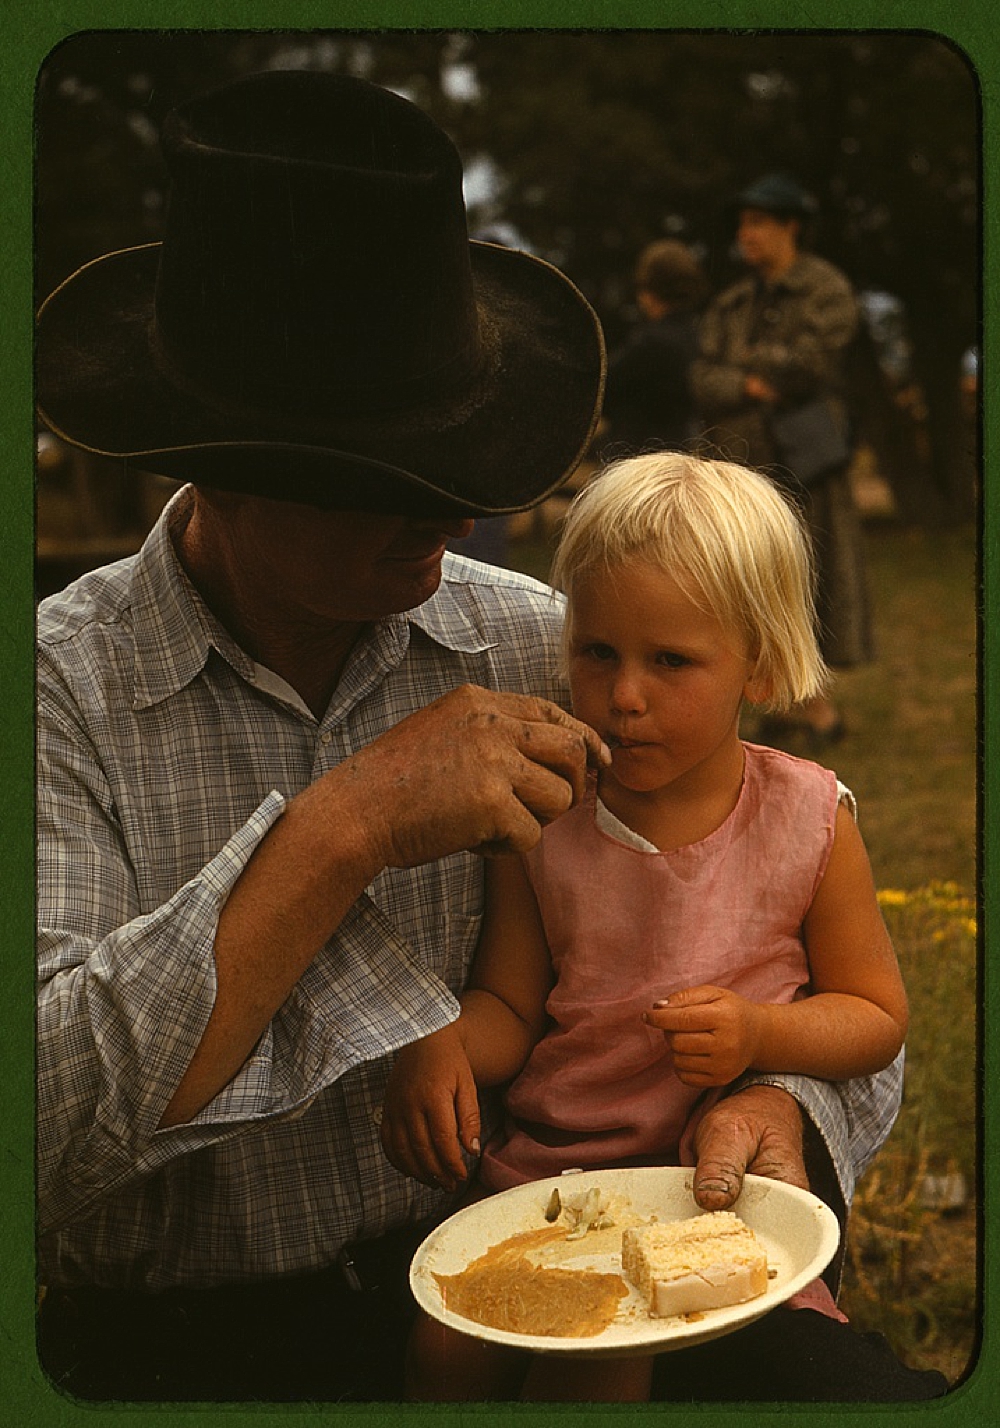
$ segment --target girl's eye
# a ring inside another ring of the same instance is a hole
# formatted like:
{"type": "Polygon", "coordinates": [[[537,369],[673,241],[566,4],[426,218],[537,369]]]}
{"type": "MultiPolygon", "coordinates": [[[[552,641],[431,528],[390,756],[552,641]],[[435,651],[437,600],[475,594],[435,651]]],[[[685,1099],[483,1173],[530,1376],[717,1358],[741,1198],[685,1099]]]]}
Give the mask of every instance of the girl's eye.
{"type": "Polygon", "coordinates": [[[614,648],[601,642],[594,642],[581,647],[580,653],[584,656],[601,662],[615,658],[614,648]]]}
{"type": "Polygon", "coordinates": [[[662,651],[657,657],[658,663],[672,669],[679,669],[685,666],[689,663],[687,657],[672,651],[662,651]]]}

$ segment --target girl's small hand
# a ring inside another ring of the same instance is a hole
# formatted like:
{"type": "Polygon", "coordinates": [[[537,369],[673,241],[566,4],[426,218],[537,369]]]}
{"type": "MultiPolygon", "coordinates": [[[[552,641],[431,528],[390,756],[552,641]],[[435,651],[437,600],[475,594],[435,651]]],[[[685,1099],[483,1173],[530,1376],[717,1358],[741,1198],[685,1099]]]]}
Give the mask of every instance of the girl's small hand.
{"type": "Polygon", "coordinates": [[[396,1058],[385,1093],[379,1137],[386,1156],[398,1170],[424,1183],[453,1190],[468,1177],[462,1149],[478,1155],[480,1126],[477,1088],[460,1035],[455,1024],[401,1049],[396,1058]]]}
{"type": "Polygon", "coordinates": [[[700,1087],[727,1085],[752,1064],[757,1047],[760,1008],[732,991],[714,986],[698,986],[671,993],[669,998],[658,1002],[643,1016],[646,1023],[663,1031],[669,1043],[677,1075],[685,1085],[700,1087]]]}

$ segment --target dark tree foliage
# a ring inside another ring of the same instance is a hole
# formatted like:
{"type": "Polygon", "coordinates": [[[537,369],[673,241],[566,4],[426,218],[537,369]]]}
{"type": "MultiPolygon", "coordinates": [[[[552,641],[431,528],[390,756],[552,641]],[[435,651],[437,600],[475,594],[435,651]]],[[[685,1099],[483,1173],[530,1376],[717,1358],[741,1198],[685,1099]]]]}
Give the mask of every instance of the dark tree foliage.
{"type": "Polygon", "coordinates": [[[887,289],[905,304],[916,379],[926,402],[929,457],[925,461],[899,420],[872,352],[859,345],[856,386],[903,511],[928,519],[972,510],[974,482],[969,433],[959,407],[958,369],[962,352],[978,341],[980,137],[977,77],[964,56],[941,37],[907,32],[683,32],[666,31],[366,32],[107,31],[71,38],[51,55],[40,77],[37,113],[37,280],[42,295],[77,265],[110,248],[155,240],[163,229],[164,177],[155,139],[158,123],[171,104],[232,75],[277,65],[354,71],[404,91],[450,130],[468,166],[487,160],[495,182],[470,215],[474,229],[503,221],[537,252],[562,266],[594,301],[613,341],[628,313],[634,257],[653,237],[679,236],[699,246],[716,287],[735,276],[730,199],[743,183],[768,169],[790,169],[812,188],[821,203],[812,245],[843,267],[859,288],[887,289]]]}

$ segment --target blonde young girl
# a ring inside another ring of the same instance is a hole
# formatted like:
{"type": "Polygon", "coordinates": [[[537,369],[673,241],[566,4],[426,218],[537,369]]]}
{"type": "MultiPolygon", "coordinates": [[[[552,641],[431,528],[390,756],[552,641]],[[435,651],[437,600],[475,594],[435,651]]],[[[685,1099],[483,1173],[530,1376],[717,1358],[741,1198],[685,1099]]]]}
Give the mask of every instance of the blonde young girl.
{"type": "MultiPolygon", "coordinates": [[[[396,1167],[421,1179],[455,1186],[466,1174],[462,1151],[479,1155],[477,1088],[508,1083],[505,1125],[482,1153],[479,1182],[489,1192],[577,1167],[677,1162],[705,1104],[745,1071],[790,1072],[838,1080],[874,1072],[893,1061],[906,1034],[907,1002],[848,792],[825,767],[739,739],[742,701],[780,711],[819,692],[826,676],[816,643],[809,544],[795,510],[767,478],[736,465],[665,453],[620,462],[588,485],[569,510],[552,576],[567,596],[565,655],[575,714],[600,732],[614,757],[578,806],[549,826],[531,854],[489,863],[486,917],[472,977],[457,1023],[401,1052],[384,1102],[382,1144],[396,1167]]],[[[414,1394],[440,1398],[506,1395],[523,1370],[497,1350],[423,1321],[413,1341],[414,1394]]],[[[647,1397],[651,1360],[611,1361],[577,1361],[570,1376],[539,1358],[529,1369],[524,1396],[591,1398],[647,1397]]]]}

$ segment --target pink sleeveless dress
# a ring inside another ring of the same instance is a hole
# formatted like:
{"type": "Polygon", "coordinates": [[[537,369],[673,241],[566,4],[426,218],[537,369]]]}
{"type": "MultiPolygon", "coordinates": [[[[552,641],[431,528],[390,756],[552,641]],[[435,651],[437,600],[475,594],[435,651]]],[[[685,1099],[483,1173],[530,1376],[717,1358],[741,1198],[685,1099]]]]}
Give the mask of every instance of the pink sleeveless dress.
{"type": "Polygon", "coordinates": [[[682,987],[709,984],[730,988],[753,1001],[786,1002],[808,993],[809,971],[800,929],[831,854],[839,792],[836,776],[824,768],[773,749],[747,743],[744,781],[736,807],[726,821],[703,841],[671,852],[643,851],[604,832],[595,820],[595,787],[576,808],[550,825],[525,862],[542,914],[557,979],[546,1007],[553,1023],[508,1091],[506,1125],[484,1150],[480,1180],[494,1191],[574,1168],[603,1168],[632,1163],[677,1163],[678,1141],[703,1092],[683,1085],[674,1073],[665,1037],[640,1019],[654,1001],[682,987]]]}

